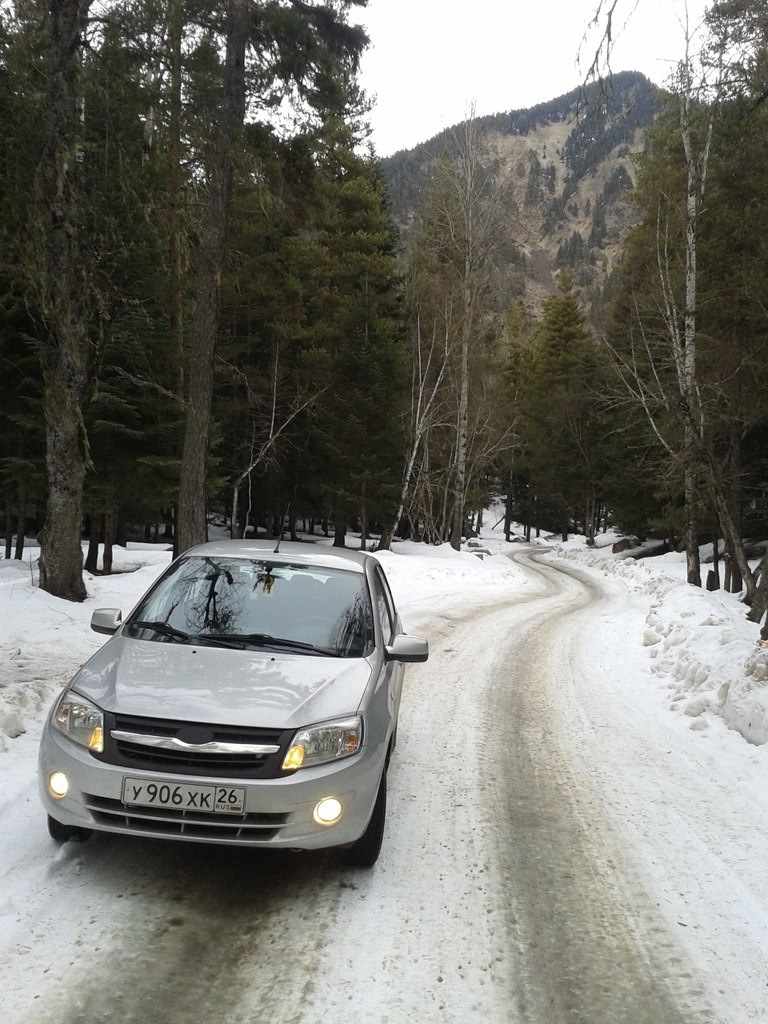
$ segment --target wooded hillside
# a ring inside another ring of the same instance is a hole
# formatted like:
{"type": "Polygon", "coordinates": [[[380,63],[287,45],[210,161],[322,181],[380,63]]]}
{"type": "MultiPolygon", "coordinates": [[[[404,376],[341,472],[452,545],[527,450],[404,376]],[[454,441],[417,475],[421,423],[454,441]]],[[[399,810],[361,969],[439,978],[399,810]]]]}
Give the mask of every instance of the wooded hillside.
{"type": "MultiPolygon", "coordinates": [[[[506,292],[501,301],[522,297],[538,309],[544,296],[554,293],[556,273],[566,266],[572,269],[576,282],[587,300],[598,299],[621,253],[625,234],[640,218],[631,198],[636,172],[633,157],[645,147],[646,132],[659,108],[661,92],[641,74],[625,72],[600,85],[595,83],[529,109],[476,118],[475,125],[483,161],[498,187],[505,187],[506,203],[501,215],[508,221],[514,240],[513,250],[506,254],[506,292]]],[[[440,134],[418,146],[381,161],[390,193],[393,216],[407,238],[441,152],[455,153],[461,125],[440,134]]]]}

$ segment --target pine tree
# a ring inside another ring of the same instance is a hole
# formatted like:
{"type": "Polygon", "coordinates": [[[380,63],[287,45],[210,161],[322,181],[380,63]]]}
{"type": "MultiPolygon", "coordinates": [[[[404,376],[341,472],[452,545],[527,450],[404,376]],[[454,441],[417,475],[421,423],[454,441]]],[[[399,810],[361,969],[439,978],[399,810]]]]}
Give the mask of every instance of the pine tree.
{"type": "Polygon", "coordinates": [[[327,219],[319,238],[324,254],[325,278],[311,300],[314,309],[313,322],[322,325],[324,336],[319,346],[327,353],[330,388],[312,418],[308,461],[317,468],[313,475],[322,476],[321,499],[334,518],[337,544],[343,544],[347,523],[359,517],[364,544],[370,523],[391,521],[396,506],[399,476],[404,456],[402,416],[405,393],[405,353],[402,336],[402,290],[395,263],[395,239],[385,200],[382,182],[373,160],[357,156],[342,132],[328,150],[320,168],[326,180],[327,219]]]}
{"type": "Polygon", "coordinates": [[[344,19],[353,0],[343,0],[333,8],[315,7],[293,0],[285,4],[259,4],[252,19],[245,0],[228,0],[226,30],[226,61],[223,70],[223,115],[208,172],[208,204],[198,257],[197,292],[191,338],[188,383],[188,409],[181,469],[177,544],[180,551],[206,538],[206,482],[213,383],[213,366],[218,328],[219,285],[225,256],[232,184],[235,171],[235,148],[239,146],[248,102],[246,58],[246,45],[249,41],[259,59],[253,65],[260,92],[251,97],[256,104],[265,103],[287,86],[292,86],[309,111],[331,113],[344,104],[349,77],[340,71],[354,71],[366,37],[362,30],[348,25],[344,19]]]}
{"type": "Polygon", "coordinates": [[[558,285],[558,292],[545,300],[539,329],[534,338],[530,361],[525,369],[521,394],[521,432],[526,450],[525,466],[540,514],[557,517],[564,537],[568,534],[571,522],[583,522],[588,541],[593,535],[601,472],[601,442],[603,434],[597,398],[599,362],[595,344],[585,326],[585,315],[580,306],[570,273],[563,270],[558,285]]]}

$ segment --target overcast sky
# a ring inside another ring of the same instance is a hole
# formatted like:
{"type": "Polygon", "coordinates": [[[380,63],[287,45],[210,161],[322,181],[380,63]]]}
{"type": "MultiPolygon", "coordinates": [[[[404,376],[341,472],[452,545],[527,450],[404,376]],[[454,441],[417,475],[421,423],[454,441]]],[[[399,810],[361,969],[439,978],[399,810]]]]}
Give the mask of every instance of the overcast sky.
{"type": "MultiPolygon", "coordinates": [[[[579,86],[593,55],[596,41],[594,30],[583,40],[599,0],[369,0],[367,9],[354,9],[351,20],[365,24],[372,43],[362,62],[362,85],[377,102],[371,117],[374,147],[381,157],[415,145],[467,118],[473,104],[477,115],[527,108],[557,97],[579,86]]],[[[639,70],[661,85],[684,50],[684,0],[618,0],[616,30],[618,34],[612,70],[639,70]]],[[[691,25],[699,24],[709,0],[686,0],[691,25]]]]}

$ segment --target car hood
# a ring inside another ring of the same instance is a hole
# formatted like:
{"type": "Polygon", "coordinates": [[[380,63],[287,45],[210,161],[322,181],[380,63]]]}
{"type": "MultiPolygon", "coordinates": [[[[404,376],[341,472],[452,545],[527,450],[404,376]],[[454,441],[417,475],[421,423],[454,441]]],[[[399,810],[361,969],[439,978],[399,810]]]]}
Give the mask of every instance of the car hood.
{"type": "Polygon", "coordinates": [[[80,669],[71,684],[79,694],[95,702],[102,710],[122,714],[187,721],[285,729],[296,728],[357,712],[373,670],[368,660],[324,657],[260,650],[238,650],[133,639],[119,635],[108,642],[80,669]]]}

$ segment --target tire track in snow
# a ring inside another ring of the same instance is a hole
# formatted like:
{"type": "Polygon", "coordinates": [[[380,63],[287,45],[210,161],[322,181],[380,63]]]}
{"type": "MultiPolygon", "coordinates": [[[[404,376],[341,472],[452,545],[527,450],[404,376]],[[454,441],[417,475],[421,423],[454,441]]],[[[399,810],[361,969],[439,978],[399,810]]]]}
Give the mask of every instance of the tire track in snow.
{"type": "MultiPolygon", "coordinates": [[[[510,648],[509,664],[497,677],[491,718],[506,723],[506,729],[496,733],[495,762],[506,759],[507,770],[499,784],[498,800],[508,808],[508,887],[512,894],[511,911],[518,938],[524,1019],[539,1024],[592,1024],[608,1020],[613,1024],[679,1024],[715,1020],[701,987],[656,906],[654,898],[644,888],[617,832],[578,757],[582,750],[574,741],[573,699],[579,688],[568,683],[580,669],[578,653],[588,636],[594,603],[603,592],[590,580],[570,571],[564,574],[521,555],[516,561],[547,577],[557,576],[565,585],[546,613],[521,629],[510,648]]],[[[587,754],[599,763],[601,752],[597,743],[587,754]]]]}

